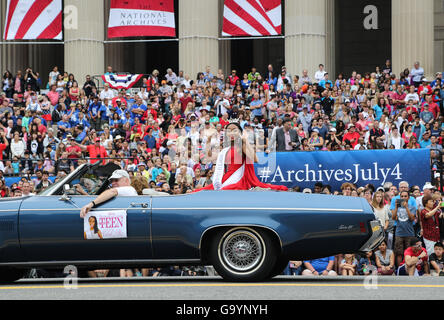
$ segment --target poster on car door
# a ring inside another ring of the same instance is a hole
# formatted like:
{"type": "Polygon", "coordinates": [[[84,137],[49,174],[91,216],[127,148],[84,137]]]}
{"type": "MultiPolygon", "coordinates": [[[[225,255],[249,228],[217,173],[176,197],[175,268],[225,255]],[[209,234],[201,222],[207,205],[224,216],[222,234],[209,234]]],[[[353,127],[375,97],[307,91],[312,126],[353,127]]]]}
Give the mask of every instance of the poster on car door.
{"type": "Polygon", "coordinates": [[[112,211],[99,211],[91,212],[87,214],[84,220],[84,239],[87,240],[115,239],[123,238],[127,238],[127,214],[125,210],[116,210],[112,211]]]}

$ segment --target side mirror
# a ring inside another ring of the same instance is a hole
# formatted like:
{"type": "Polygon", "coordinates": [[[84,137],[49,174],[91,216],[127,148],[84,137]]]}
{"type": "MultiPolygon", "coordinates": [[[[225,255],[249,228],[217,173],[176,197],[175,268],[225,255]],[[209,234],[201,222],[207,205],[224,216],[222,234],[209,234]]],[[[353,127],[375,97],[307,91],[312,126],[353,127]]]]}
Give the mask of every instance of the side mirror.
{"type": "Polygon", "coordinates": [[[70,189],[71,189],[69,184],[65,184],[63,187],[64,191],[62,196],[59,199],[59,200],[64,201],[71,201],[71,197],[67,194],[70,189]]]}

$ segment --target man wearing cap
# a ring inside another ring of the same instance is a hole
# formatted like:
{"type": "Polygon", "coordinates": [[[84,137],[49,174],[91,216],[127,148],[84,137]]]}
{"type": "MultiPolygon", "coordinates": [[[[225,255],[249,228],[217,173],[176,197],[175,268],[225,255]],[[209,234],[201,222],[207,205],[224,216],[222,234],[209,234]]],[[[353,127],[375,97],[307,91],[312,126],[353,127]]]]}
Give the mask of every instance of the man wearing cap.
{"type": "MultiPolygon", "coordinates": [[[[435,189],[435,187],[429,182],[427,182],[423,187],[423,195],[416,198],[417,210],[417,215],[419,218],[420,214],[420,213],[424,208],[422,201],[425,195],[426,196],[431,196],[433,193],[435,189]]],[[[421,229],[422,231],[422,228],[421,229]]]]}
{"type": "Polygon", "coordinates": [[[343,142],[347,142],[348,141],[351,145],[353,149],[358,143],[358,142],[360,135],[359,133],[355,131],[355,127],[351,122],[348,127],[348,131],[343,137],[343,142]]]}
{"type": "Polygon", "coordinates": [[[149,181],[150,181],[150,172],[147,170],[146,169],[147,167],[145,163],[144,162],[140,162],[137,166],[137,171],[149,181]]]}
{"type": "Polygon", "coordinates": [[[418,93],[420,96],[425,95],[429,95],[433,93],[432,91],[432,87],[430,85],[430,81],[426,78],[425,77],[421,79],[422,84],[420,84],[418,89],[418,93]]]}
{"type": "Polygon", "coordinates": [[[66,152],[68,153],[68,158],[71,159],[77,159],[81,157],[82,155],[82,151],[80,147],[77,144],[73,143],[73,138],[72,134],[68,133],[67,136],[66,152]]]}
{"type": "Polygon", "coordinates": [[[81,208],[80,215],[81,218],[84,218],[89,211],[93,208],[115,197],[120,196],[136,196],[138,195],[136,191],[130,184],[130,177],[127,171],[123,170],[115,170],[109,180],[112,184],[112,188],[105,191],[97,197],[97,198],[81,208]]]}
{"type": "Polygon", "coordinates": [[[433,113],[434,119],[439,119],[440,115],[440,110],[439,105],[434,102],[431,94],[430,94],[425,97],[425,101],[421,109],[421,112],[424,111],[424,105],[427,104],[428,104],[429,108],[429,111],[433,113]]]}

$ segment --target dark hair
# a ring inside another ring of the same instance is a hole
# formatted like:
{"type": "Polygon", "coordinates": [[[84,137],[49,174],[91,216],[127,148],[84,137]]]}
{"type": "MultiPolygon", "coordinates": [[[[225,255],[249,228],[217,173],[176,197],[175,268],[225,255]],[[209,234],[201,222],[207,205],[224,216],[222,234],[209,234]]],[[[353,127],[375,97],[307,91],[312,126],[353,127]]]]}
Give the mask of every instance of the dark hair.
{"type": "Polygon", "coordinates": [[[444,245],[440,242],[436,242],[434,246],[435,249],[437,247],[444,248],[444,245]]]}
{"type": "Polygon", "coordinates": [[[409,243],[411,247],[412,246],[415,246],[417,242],[421,242],[421,239],[415,237],[411,239],[409,243]]]}
{"type": "Polygon", "coordinates": [[[90,218],[88,220],[92,218],[94,219],[94,225],[93,230],[94,228],[94,233],[98,233],[99,231],[97,224],[97,218],[94,216],[90,216],[90,218]]]}
{"type": "Polygon", "coordinates": [[[242,133],[243,131],[243,130],[239,123],[235,122],[231,122],[233,123],[229,123],[225,128],[227,129],[230,125],[235,125],[242,133]]]}
{"type": "Polygon", "coordinates": [[[428,195],[424,195],[422,201],[423,207],[424,205],[424,208],[429,200],[433,200],[433,197],[432,196],[427,194],[428,195]]]}

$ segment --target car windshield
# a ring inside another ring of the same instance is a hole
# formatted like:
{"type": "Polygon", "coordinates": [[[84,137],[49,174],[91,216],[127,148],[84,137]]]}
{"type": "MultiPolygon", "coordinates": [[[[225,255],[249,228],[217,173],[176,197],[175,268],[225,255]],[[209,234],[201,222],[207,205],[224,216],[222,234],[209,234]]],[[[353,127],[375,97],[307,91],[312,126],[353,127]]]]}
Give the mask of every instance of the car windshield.
{"type": "Polygon", "coordinates": [[[83,164],[83,165],[79,167],[74,171],[65,177],[55,182],[55,183],[44,189],[37,195],[41,196],[45,196],[55,194],[57,194],[57,191],[63,189],[63,185],[69,181],[70,181],[77,175],[79,175],[79,172],[84,171],[84,167],[88,165],[87,164],[83,164]]]}
{"type": "Polygon", "coordinates": [[[43,196],[54,195],[61,195],[66,192],[67,194],[74,195],[95,195],[107,189],[109,185],[108,180],[109,177],[116,168],[116,165],[110,164],[103,166],[98,163],[93,165],[89,164],[82,165],[66,177],[58,181],[37,195],[43,196]],[[69,185],[69,190],[65,190],[65,185],[69,185]]]}

